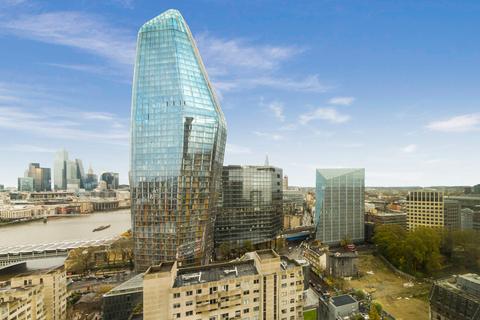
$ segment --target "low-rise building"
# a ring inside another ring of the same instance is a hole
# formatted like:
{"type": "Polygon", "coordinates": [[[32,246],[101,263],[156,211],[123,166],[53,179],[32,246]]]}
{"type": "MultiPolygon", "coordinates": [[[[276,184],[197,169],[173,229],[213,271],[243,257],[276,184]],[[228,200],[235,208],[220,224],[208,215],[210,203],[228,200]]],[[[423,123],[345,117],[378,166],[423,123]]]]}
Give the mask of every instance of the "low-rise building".
{"type": "Polygon", "coordinates": [[[359,303],[350,295],[339,295],[331,298],[325,297],[320,297],[319,310],[319,319],[326,320],[349,319],[350,317],[359,313],[359,303]]]}
{"type": "Polygon", "coordinates": [[[378,212],[375,214],[367,214],[365,218],[366,221],[374,223],[376,225],[399,225],[406,230],[407,226],[407,214],[403,212],[378,212]]]}
{"type": "Polygon", "coordinates": [[[353,277],[358,276],[358,266],[357,268],[358,260],[358,251],[347,251],[341,250],[336,252],[330,252],[327,254],[326,267],[327,274],[338,278],[349,277],[353,277]]]}
{"type": "Polygon", "coordinates": [[[34,219],[43,217],[45,213],[45,209],[41,206],[27,205],[9,205],[5,206],[0,206],[0,220],[15,220],[30,219],[34,219]]]}
{"type": "Polygon", "coordinates": [[[304,304],[303,289],[303,274],[301,265],[286,257],[281,257],[271,250],[262,250],[248,253],[242,259],[233,262],[178,269],[176,262],[164,263],[149,268],[145,274],[144,279],[143,314],[145,320],[160,319],[164,320],[175,319],[195,320],[200,319],[210,320],[233,319],[253,320],[282,319],[303,319],[303,308],[304,304]]]}
{"type": "Polygon", "coordinates": [[[318,243],[319,244],[311,244],[303,250],[303,254],[304,258],[308,261],[311,266],[312,271],[319,275],[326,269],[327,265],[327,255],[329,251],[329,247],[318,243]]]}
{"type": "Polygon", "coordinates": [[[139,274],[118,286],[114,288],[103,296],[103,320],[130,320],[131,315],[138,309],[138,306],[142,304],[143,300],[143,274],[139,274]]]}
{"type": "Polygon", "coordinates": [[[430,292],[430,320],[476,320],[480,319],[480,276],[476,274],[464,274],[447,279],[435,282],[430,292]]]}

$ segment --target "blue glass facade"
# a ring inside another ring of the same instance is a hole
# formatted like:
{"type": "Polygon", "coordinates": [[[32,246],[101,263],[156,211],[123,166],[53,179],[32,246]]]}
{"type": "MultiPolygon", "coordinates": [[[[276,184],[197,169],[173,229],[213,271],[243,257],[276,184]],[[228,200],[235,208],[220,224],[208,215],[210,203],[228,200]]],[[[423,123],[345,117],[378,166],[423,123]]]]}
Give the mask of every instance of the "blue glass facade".
{"type": "Polygon", "coordinates": [[[347,238],[355,242],[364,242],[364,211],[365,169],[316,169],[316,203],[315,212],[316,238],[322,242],[331,245],[338,245],[343,239],[347,238]]]}
{"type": "Polygon", "coordinates": [[[222,182],[222,205],[217,216],[215,227],[215,246],[219,247],[222,243],[227,243],[233,247],[241,247],[247,240],[252,244],[267,244],[278,236],[282,228],[283,217],[282,204],[282,188],[283,170],[272,166],[239,166],[232,165],[223,167],[222,182]]]}
{"type": "Polygon", "coordinates": [[[217,208],[226,138],[226,126],[224,118],[191,33],[181,14],[175,10],[169,10],[142,25],[138,35],[137,49],[132,96],[131,167],[130,180],[132,199],[132,223],[135,246],[136,269],[141,270],[160,262],[178,259],[185,264],[209,262],[213,244],[213,227],[217,208]]]}

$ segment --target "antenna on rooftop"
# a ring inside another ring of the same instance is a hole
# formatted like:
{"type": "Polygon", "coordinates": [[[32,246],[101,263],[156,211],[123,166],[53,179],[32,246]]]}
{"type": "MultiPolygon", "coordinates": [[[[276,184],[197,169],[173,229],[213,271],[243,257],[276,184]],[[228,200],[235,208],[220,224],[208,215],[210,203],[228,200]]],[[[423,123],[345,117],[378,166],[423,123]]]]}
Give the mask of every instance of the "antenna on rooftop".
{"type": "Polygon", "coordinates": [[[269,161],[268,154],[266,154],[265,162],[264,166],[269,166],[269,161]]]}

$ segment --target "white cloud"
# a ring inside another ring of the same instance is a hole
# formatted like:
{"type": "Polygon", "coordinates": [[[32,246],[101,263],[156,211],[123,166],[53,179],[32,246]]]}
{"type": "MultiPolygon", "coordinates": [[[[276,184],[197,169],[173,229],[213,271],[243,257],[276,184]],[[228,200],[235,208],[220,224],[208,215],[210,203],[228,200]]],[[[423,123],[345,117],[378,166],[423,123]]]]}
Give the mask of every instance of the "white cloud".
{"type": "Polygon", "coordinates": [[[416,151],[417,149],[417,145],[415,144],[410,144],[406,146],[401,149],[403,151],[401,152],[408,153],[412,153],[416,151]]]}
{"type": "Polygon", "coordinates": [[[283,140],[283,136],[275,133],[271,133],[256,131],[254,131],[254,134],[259,137],[264,137],[268,139],[277,141],[282,140],[283,140]]]}
{"type": "Polygon", "coordinates": [[[104,21],[100,18],[86,13],[71,11],[66,11],[62,12],[52,12],[36,14],[22,15],[0,22],[0,32],[12,34],[17,36],[42,42],[66,46],[82,50],[103,57],[112,62],[123,65],[132,66],[134,61],[135,53],[135,39],[133,34],[125,30],[114,27],[104,21]]]}
{"type": "Polygon", "coordinates": [[[306,124],[314,120],[326,120],[332,123],[342,123],[346,122],[350,120],[350,116],[345,114],[339,113],[336,109],[330,108],[318,108],[311,112],[300,115],[299,120],[300,124],[306,124]]]}
{"type": "Polygon", "coordinates": [[[230,154],[241,155],[251,154],[252,152],[252,150],[250,148],[234,144],[228,143],[227,142],[226,149],[226,153],[230,154]]]}
{"type": "Polygon", "coordinates": [[[278,77],[267,75],[253,75],[249,78],[227,79],[213,80],[215,88],[221,91],[231,91],[249,89],[260,87],[266,87],[274,89],[283,90],[302,92],[324,93],[332,88],[320,82],[318,75],[311,75],[304,78],[291,78],[278,76],[278,77]]]}
{"type": "Polygon", "coordinates": [[[203,58],[205,60],[207,67],[212,68],[213,74],[221,74],[232,68],[244,68],[269,70],[277,67],[282,62],[289,59],[303,51],[303,49],[293,46],[278,46],[253,44],[241,39],[221,39],[205,33],[196,37],[196,41],[203,58]]]}
{"type": "Polygon", "coordinates": [[[14,144],[16,145],[12,145],[5,147],[3,147],[2,150],[9,151],[21,152],[36,153],[55,153],[56,151],[55,149],[38,146],[34,145],[22,144],[14,144]]]}
{"type": "Polygon", "coordinates": [[[279,121],[283,122],[285,121],[284,108],[283,104],[282,103],[277,101],[273,101],[268,105],[268,109],[273,112],[273,114],[279,121]]]}
{"type": "Polygon", "coordinates": [[[429,129],[434,131],[449,132],[465,132],[469,131],[480,130],[480,113],[475,113],[473,114],[467,114],[453,117],[449,119],[438,121],[434,121],[430,123],[425,126],[429,129]]]}
{"type": "Polygon", "coordinates": [[[334,105],[339,105],[348,106],[352,104],[354,102],[355,98],[353,97],[334,97],[329,100],[329,104],[334,105]]]}
{"type": "MultiPolygon", "coordinates": [[[[129,137],[128,131],[123,128],[120,128],[116,125],[124,120],[118,118],[107,121],[96,118],[99,123],[94,124],[83,121],[78,116],[83,114],[78,110],[69,110],[55,116],[52,112],[39,110],[35,113],[23,108],[15,107],[0,107],[0,128],[16,130],[42,136],[59,139],[93,141],[103,143],[122,145],[127,145],[129,137]]],[[[90,122],[95,119],[81,117],[84,119],[90,119],[90,122]]]]}

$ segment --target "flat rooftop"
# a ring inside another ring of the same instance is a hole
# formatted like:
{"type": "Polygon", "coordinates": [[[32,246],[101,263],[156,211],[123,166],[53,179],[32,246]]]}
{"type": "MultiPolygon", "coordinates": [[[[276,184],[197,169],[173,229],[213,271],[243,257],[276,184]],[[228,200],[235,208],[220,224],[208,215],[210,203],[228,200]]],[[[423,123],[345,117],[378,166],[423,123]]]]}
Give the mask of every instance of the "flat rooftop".
{"type": "Polygon", "coordinates": [[[341,296],[332,297],[331,300],[333,304],[337,307],[338,307],[354,303],[358,302],[351,296],[349,295],[339,295],[341,296]]]}
{"type": "Polygon", "coordinates": [[[435,282],[435,286],[436,285],[466,298],[474,301],[478,301],[480,294],[480,276],[476,274],[464,274],[456,277],[452,277],[442,280],[435,282]]]}
{"type": "Polygon", "coordinates": [[[277,258],[280,256],[273,251],[273,250],[268,249],[266,250],[262,250],[256,251],[257,254],[261,260],[266,259],[270,259],[277,258]]]}
{"type": "Polygon", "coordinates": [[[205,283],[228,279],[233,279],[245,276],[254,275],[258,273],[253,260],[249,260],[245,261],[233,262],[209,265],[205,266],[179,269],[173,287],[180,287],[205,283]]]}

